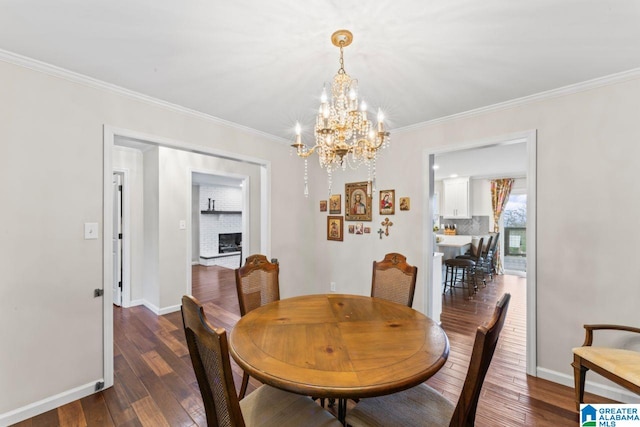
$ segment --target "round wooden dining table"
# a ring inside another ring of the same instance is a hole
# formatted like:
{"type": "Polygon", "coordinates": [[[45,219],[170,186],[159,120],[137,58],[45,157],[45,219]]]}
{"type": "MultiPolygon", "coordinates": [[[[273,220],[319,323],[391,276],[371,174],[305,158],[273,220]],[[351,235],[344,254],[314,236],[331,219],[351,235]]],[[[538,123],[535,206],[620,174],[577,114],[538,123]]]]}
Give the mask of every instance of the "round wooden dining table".
{"type": "Polygon", "coordinates": [[[324,294],[294,297],[269,303],[248,313],[239,320],[229,335],[230,353],[239,366],[260,382],[300,394],[325,398],[358,398],[384,395],[407,389],[427,380],[443,366],[449,356],[449,341],[443,329],[434,321],[412,308],[382,299],[357,295],[324,294]]]}

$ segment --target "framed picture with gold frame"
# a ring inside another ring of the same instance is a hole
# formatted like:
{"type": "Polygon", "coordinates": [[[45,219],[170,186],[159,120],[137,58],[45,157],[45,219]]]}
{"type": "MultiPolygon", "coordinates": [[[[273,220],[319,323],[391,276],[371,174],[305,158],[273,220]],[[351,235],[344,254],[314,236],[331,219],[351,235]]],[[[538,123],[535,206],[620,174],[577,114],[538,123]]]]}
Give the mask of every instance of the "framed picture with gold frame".
{"type": "Polygon", "coordinates": [[[327,210],[327,201],[325,200],[321,200],[320,203],[320,212],[326,212],[327,210]]]}
{"type": "Polygon", "coordinates": [[[327,240],[343,241],[343,236],[344,220],[342,216],[327,216],[327,240]]]}
{"type": "Polygon", "coordinates": [[[380,215],[391,215],[395,214],[395,190],[381,190],[379,193],[379,211],[380,215]]]}
{"type": "Polygon", "coordinates": [[[410,198],[408,197],[400,197],[400,206],[399,206],[401,211],[406,211],[410,210],[410,198]]]}
{"type": "Polygon", "coordinates": [[[330,195],[329,208],[329,213],[332,214],[341,214],[341,194],[330,195]]]}
{"type": "Polygon", "coordinates": [[[368,182],[349,183],[345,183],[345,220],[350,221],[372,221],[372,197],[367,195],[368,182]]]}

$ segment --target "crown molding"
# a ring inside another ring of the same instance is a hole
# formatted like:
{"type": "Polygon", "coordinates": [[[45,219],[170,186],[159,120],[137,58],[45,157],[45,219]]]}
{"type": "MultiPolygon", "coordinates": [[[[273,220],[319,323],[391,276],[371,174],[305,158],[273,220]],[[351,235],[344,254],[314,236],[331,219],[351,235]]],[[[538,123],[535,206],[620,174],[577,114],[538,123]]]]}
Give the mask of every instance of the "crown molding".
{"type": "Polygon", "coordinates": [[[640,78],[640,67],[635,69],[597,78],[574,84],[503,102],[439,118],[395,129],[393,133],[402,133],[411,131],[464,118],[472,117],[488,113],[511,108],[568,95],[590,90],[597,88],[640,78]]]}
{"type": "Polygon", "coordinates": [[[289,144],[290,142],[280,137],[210,115],[134,91],[109,83],[47,63],[4,50],[0,49],[0,61],[9,63],[40,72],[75,83],[82,84],[94,88],[110,92],[155,106],[201,119],[212,122],[216,124],[235,129],[276,142],[289,144]]]}

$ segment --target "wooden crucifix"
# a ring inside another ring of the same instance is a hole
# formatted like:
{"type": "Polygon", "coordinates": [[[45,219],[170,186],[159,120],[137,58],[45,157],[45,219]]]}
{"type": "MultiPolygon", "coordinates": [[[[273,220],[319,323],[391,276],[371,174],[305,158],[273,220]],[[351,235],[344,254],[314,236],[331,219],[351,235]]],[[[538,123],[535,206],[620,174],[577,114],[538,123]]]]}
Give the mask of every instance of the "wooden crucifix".
{"type": "Polygon", "coordinates": [[[392,226],[393,224],[394,223],[390,221],[388,217],[380,224],[384,227],[385,227],[385,233],[384,233],[387,237],[389,234],[389,226],[392,226]]]}

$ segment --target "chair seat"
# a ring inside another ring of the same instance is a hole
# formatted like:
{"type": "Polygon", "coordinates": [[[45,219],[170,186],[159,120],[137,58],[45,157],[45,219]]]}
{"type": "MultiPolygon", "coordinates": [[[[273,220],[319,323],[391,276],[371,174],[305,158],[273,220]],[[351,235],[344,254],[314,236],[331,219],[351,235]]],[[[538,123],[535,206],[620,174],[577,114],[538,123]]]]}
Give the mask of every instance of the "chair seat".
{"type": "Polygon", "coordinates": [[[353,427],[374,426],[428,426],[439,427],[449,425],[455,409],[455,405],[434,389],[423,383],[418,386],[401,392],[379,397],[361,399],[354,409],[349,412],[346,418],[347,424],[353,427]]]}
{"type": "Polygon", "coordinates": [[[247,427],[255,426],[292,427],[302,426],[311,427],[338,427],[342,424],[332,415],[308,397],[287,392],[264,384],[240,401],[240,408],[247,427]]]}
{"type": "Polygon", "coordinates": [[[573,353],[582,358],[601,368],[640,387],[640,352],[629,350],[603,347],[584,346],[573,349],[573,353]]]}

